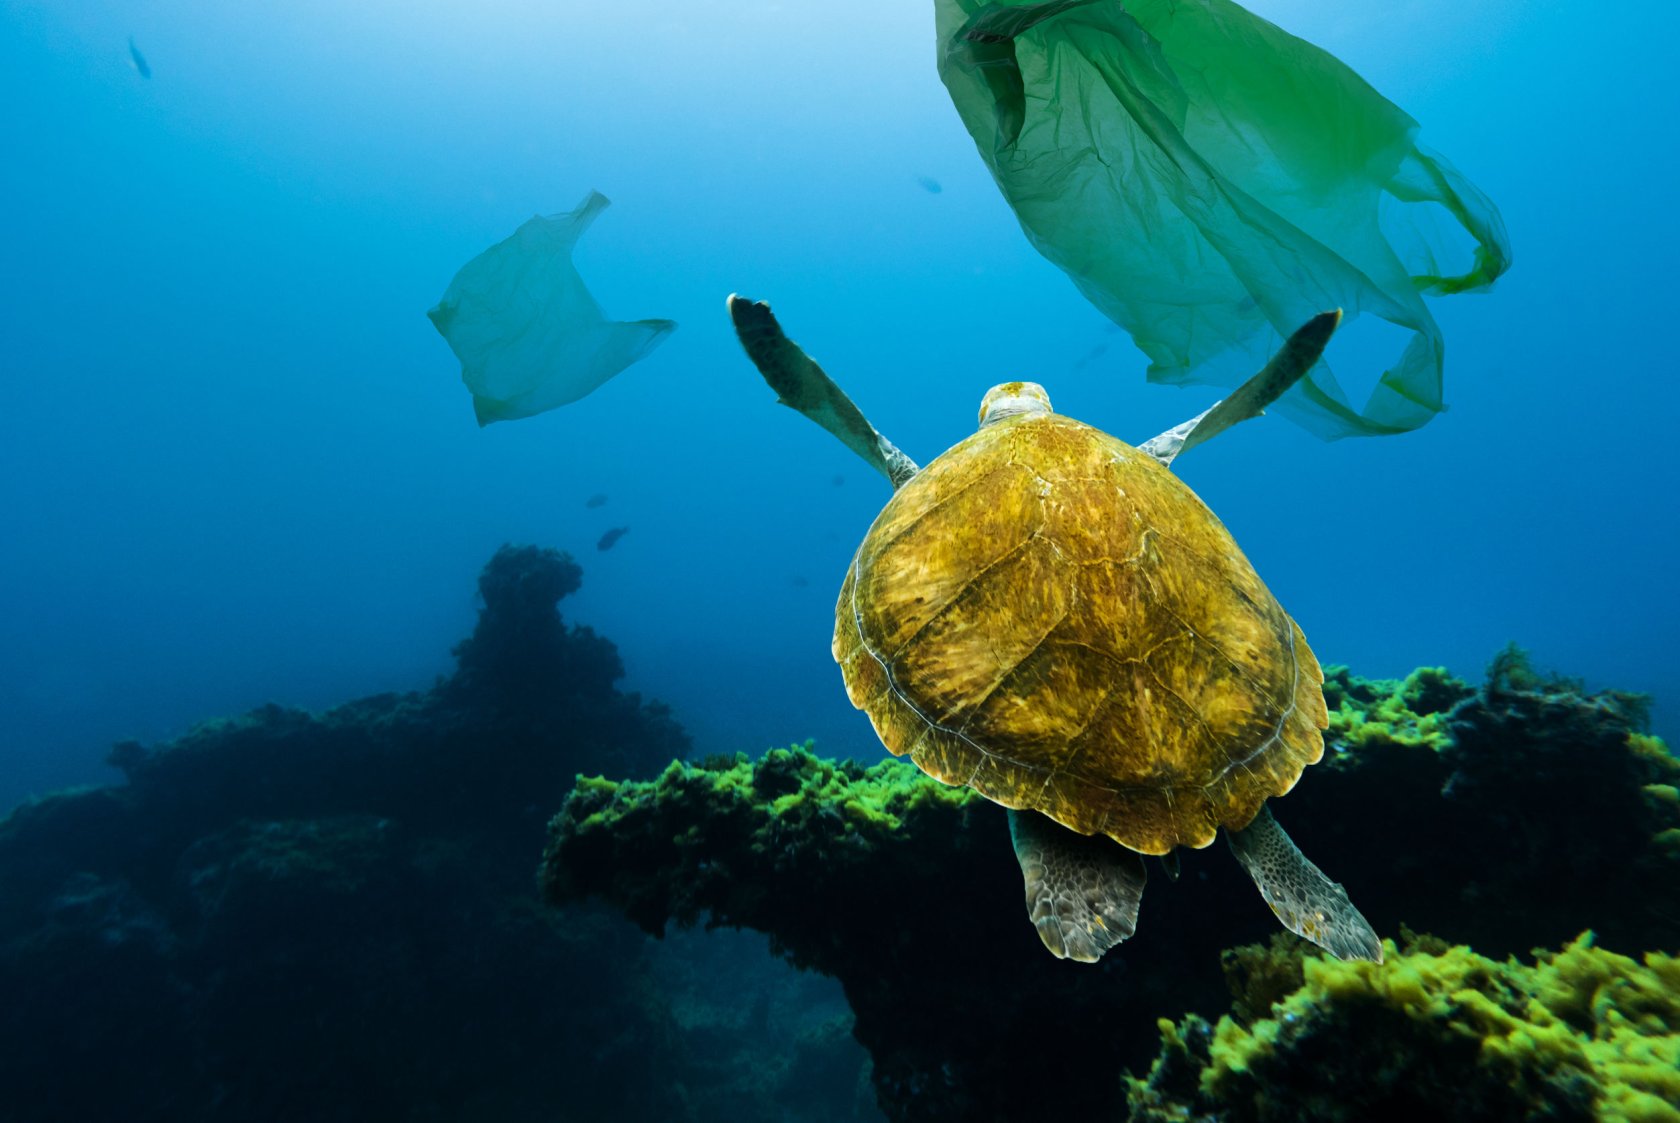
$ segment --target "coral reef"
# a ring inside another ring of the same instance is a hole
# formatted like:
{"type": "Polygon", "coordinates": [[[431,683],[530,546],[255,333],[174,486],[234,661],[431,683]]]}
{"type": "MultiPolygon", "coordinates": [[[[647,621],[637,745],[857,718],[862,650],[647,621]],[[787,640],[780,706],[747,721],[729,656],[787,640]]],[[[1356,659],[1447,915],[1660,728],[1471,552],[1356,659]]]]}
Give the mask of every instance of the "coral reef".
{"type": "Polygon", "coordinates": [[[1002,810],[900,763],[833,763],[806,746],[692,762],[682,732],[662,707],[615,689],[622,668],[612,644],[558,615],[582,574],[563,554],[511,546],[495,555],[479,583],[485,606],[452,674],[424,693],[380,695],[316,715],[274,706],[201,726],[168,745],[114,749],[127,784],[34,800],[0,822],[0,1067],[9,1119],[417,1119],[661,1118],[685,1121],[811,1119],[992,1120],[1061,1114],[1142,1119],[1543,1118],[1672,1123],[1677,946],[1680,942],[1680,763],[1642,729],[1642,699],[1536,673],[1519,651],[1502,652],[1480,690],[1429,667],[1392,682],[1332,670],[1330,750],[1276,812],[1383,932],[1407,943],[1383,969],[1323,961],[1283,934],[1225,848],[1182,855],[1182,877],[1152,879],[1136,936],[1093,968],[1048,957],[1028,921],[1002,810]],[[1567,942],[1589,926],[1597,932],[1527,966],[1496,959],[1567,942]],[[539,888],[530,876],[547,829],[539,888]],[[667,931],[703,925],[750,932],[667,931]]]}
{"type": "Polygon", "coordinates": [[[780,1119],[791,1087],[818,1118],[853,1118],[862,1052],[848,1040],[844,1007],[821,1009],[814,985],[766,959],[761,946],[727,950],[760,966],[731,978],[730,1001],[697,1022],[686,946],[668,952],[602,908],[543,909],[532,877],[548,813],[582,769],[652,776],[689,744],[663,708],[613,688],[622,668],[611,643],[562,620],[556,602],[580,586],[579,567],[556,551],[506,547],[491,560],[478,584],[485,602],[474,634],[456,648],[460,668],[427,692],[366,698],[318,715],[270,705],[238,719],[209,722],[165,746],[120,745],[113,754],[127,785],[51,796],[16,808],[0,829],[0,1077],[8,1120],[548,1120],[556,1118],[780,1119]],[[708,1039],[695,1024],[728,1027],[708,1039]]]}
{"type": "Polygon", "coordinates": [[[1448,1123],[1478,1123],[1485,1120],[1577,1120],[1610,1123],[1680,1123],[1680,959],[1651,951],[1638,960],[1595,948],[1589,932],[1556,952],[1536,952],[1534,965],[1491,960],[1462,947],[1422,939],[1402,955],[1389,941],[1387,964],[1349,963],[1282,949],[1243,949],[1249,962],[1271,961],[1274,975],[1285,972],[1278,961],[1294,958],[1298,984],[1259,1017],[1224,1016],[1214,1028],[1198,1017],[1162,1024],[1162,1053],[1146,1079],[1129,1081],[1133,1123],[1209,1118],[1231,1123],[1275,1123],[1433,1119],[1448,1123]]]}
{"type": "Polygon", "coordinates": [[[808,746],[771,750],[754,762],[744,754],[694,764],[674,761],[655,781],[639,782],[580,777],[557,820],[545,870],[547,896],[555,903],[589,894],[609,895],[637,924],[658,933],[668,918],[690,925],[709,914],[757,920],[740,926],[763,928],[796,965],[833,972],[838,965],[824,946],[828,929],[820,914],[784,908],[808,886],[849,887],[865,898],[888,893],[887,872],[906,887],[942,875],[937,860],[974,837],[966,828],[968,811],[991,807],[968,790],[947,787],[893,761],[867,768],[818,758],[808,746]],[[903,845],[928,832],[946,832],[953,842],[921,860],[903,845]],[[798,934],[789,928],[807,918],[817,928],[798,934]],[[715,863],[711,856],[727,852],[735,859],[715,863]],[[893,856],[890,872],[882,854],[893,856]]]}
{"type": "Polygon", "coordinates": [[[1307,853],[1327,855],[1360,886],[1355,898],[1380,930],[1393,932],[1403,923],[1500,956],[1565,942],[1586,927],[1595,928],[1607,946],[1631,950],[1680,947],[1680,868],[1671,832],[1680,826],[1680,800],[1666,797],[1680,780],[1680,764],[1659,741],[1641,732],[1647,713],[1646,699],[1614,690],[1588,694],[1579,681],[1538,675],[1514,647],[1495,658],[1486,687],[1477,692],[1432,668],[1414,673],[1402,682],[1361,680],[1333,667],[1325,683],[1332,719],[1326,763],[1312,770],[1278,809],[1307,853]]]}
{"type": "Polygon", "coordinates": [[[1049,958],[1022,915],[1022,899],[1003,810],[963,789],[949,788],[894,760],[867,767],[819,759],[807,746],[771,751],[755,762],[744,756],[673,765],[652,782],[581,779],[555,820],[544,884],[551,902],[595,894],[608,898],[652,934],[671,921],[748,927],[769,933],[773,949],[796,964],[838,977],[856,1016],[854,1032],[873,1057],[876,1092],[889,1117],[927,1119],[1030,1118],[1047,1084],[1065,1093],[1053,1102],[1111,1114],[1120,1103],[1119,1052],[1114,1033],[1101,1031],[1117,1004],[1140,989],[1119,960],[1094,970],[1049,958]],[[1067,1035],[1065,1025],[1092,1031],[1067,1035]]]}
{"type": "MultiPolygon", "coordinates": [[[[1119,1073],[1155,1053],[1157,1018],[1222,1007],[1221,949],[1271,936],[1277,927],[1237,865],[1223,852],[1184,854],[1181,880],[1154,879],[1144,897],[1138,934],[1094,968],[1048,958],[1027,922],[1001,810],[930,781],[907,764],[839,765],[799,749],[673,767],[651,782],[581,779],[553,822],[543,876],[551,902],[592,895],[612,902],[650,932],[698,922],[763,930],[783,957],[839,978],[856,1015],[855,1035],[871,1051],[879,1103],[891,1119],[1025,1118],[1054,1109],[1117,1118],[1125,1109],[1119,1073]]],[[[1477,691],[1434,668],[1395,682],[1368,681],[1335,669],[1326,688],[1334,715],[1327,759],[1276,805],[1278,816],[1387,934],[1411,925],[1498,956],[1564,941],[1593,926],[1608,947],[1637,951],[1680,944],[1680,766],[1658,741],[1639,732],[1638,701],[1616,693],[1584,694],[1577,683],[1503,673],[1492,689],[1477,691]]],[[[1224,969],[1242,978],[1249,1019],[1302,982],[1301,967],[1237,952],[1224,969]]],[[[1197,1038],[1189,1028],[1177,1035],[1185,1058],[1197,1038]]]]}

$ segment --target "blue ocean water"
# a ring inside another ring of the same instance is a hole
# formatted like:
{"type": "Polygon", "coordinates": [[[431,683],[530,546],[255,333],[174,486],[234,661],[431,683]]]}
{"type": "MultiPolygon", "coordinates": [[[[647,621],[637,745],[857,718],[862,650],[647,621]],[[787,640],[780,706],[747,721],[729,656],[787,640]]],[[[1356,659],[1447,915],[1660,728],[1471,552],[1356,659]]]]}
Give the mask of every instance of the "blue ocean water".
{"type": "MultiPolygon", "coordinates": [[[[756,750],[812,736],[832,756],[881,754],[867,721],[849,708],[828,652],[834,590],[887,487],[824,433],[776,404],[733,340],[723,302],[732,290],[765,299],[893,440],[923,462],[970,431],[984,389],[1011,377],[1044,382],[1060,410],[1137,441],[1201,410],[1216,394],[1147,385],[1143,359],[1031,248],[986,173],[935,74],[928,4],[748,5],[398,4],[10,3],[0,6],[3,351],[0,360],[0,805],[61,785],[112,779],[101,759],[114,739],[154,740],[269,700],[313,708],[371,692],[427,685],[473,622],[473,576],[502,541],[561,546],[584,564],[584,588],[561,609],[619,644],[633,688],[669,701],[701,751],[756,750]],[[578,251],[578,266],[612,317],[672,317],[682,326],[657,352],[584,400],[538,418],[478,429],[454,359],[424,316],[461,264],[534,214],[569,210],[593,188],[614,200],[578,251]]],[[[1250,7],[1341,57],[1423,123],[1423,135],[1500,204],[1517,263],[1491,294],[1436,303],[1447,341],[1447,414],[1406,437],[1325,444],[1277,418],[1246,425],[1181,461],[1180,473],[1219,513],[1323,658],[1378,676],[1438,662],[1471,679],[1508,639],[1530,647],[1538,664],[1656,697],[1656,732],[1674,738],[1680,683],[1672,419],[1680,409],[1671,330],[1678,228],[1667,57],[1680,17],[1654,1],[1600,8],[1507,1],[1360,6],[1258,0],[1250,7]]]]}

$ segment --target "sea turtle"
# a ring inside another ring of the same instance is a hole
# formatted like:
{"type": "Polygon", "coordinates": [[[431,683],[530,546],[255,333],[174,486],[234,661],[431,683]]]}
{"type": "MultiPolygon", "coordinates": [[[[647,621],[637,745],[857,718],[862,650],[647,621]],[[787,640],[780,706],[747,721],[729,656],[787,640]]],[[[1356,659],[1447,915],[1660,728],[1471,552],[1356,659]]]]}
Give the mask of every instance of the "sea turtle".
{"type": "Polygon", "coordinates": [[[940,781],[967,786],[1008,809],[1013,846],[1025,879],[1028,912],[1043,942],[1056,956],[1091,962],[1133,933],[1146,874],[1141,855],[1172,856],[1177,846],[1206,847],[1223,827],[1231,848],[1283,925],[1341,958],[1382,961],[1381,942],[1341,888],[1301,854],[1266,807],[1322,756],[1326,715],[1320,668],[1298,626],[1278,605],[1219,520],[1169,469],[1175,455],[1258,413],[1314,365],[1340,320],[1340,312],[1321,313],[1294,334],[1264,370],[1205,413],[1136,447],[1052,410],[1045,390],[1034,382],[1004,382],[983,396],[977,431],[922,469],[876,431],[844,393],[782,330],[766,304],[730,296],[729,310],[745,350],[781,400],[822,425],[889,479],[896,490],[861,543],[840,590],[833,647],[852,703],[866,711],[885,746],[940,781]]]}

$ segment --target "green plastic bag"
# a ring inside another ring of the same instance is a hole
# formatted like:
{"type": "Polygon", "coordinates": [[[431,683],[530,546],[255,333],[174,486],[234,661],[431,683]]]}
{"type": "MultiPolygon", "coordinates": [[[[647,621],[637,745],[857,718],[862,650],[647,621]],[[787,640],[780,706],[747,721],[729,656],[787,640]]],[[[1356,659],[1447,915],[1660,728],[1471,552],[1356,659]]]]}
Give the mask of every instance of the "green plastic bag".
{"type": "Polygon", "coordinates": [[[574,212],[532,217],[508,238],[478,255],[459,270],[439,303],[427,314],[461,362],[463,380],[471,392],[479,425],[532,416],[582,398],[656,347],[677,326],[671,320],[608,321],[572,264],[572,249],[585,229],[610,201],[593,191],[574,212]]]}
{"type": "Polygon", "coordinates": [[[1099,309],[1128,331],[1149,360],[1151,381],[1236,386],[1258,369],[1283,338],[1319,311],[1341,307],[1349,320],[1368,312],[1411,333],[1361,410],[1354,409],[1324,361],[1275,406],[1322,437],[1384,434],[1416,429],[1441,410],[1443,338],[1422,297],[1484,288],[1508,267],[1511,252],[1494,204],[1440,158],[1417,147],[1417,123],[1332,56],[1226,0],[1065,0],[1025,4],[935,0],[942,81],[1029,238],[1099,309]],[[1450,273],[1434,231],[1443,216],[1468,235],[1471,261],[1450,273]]]}

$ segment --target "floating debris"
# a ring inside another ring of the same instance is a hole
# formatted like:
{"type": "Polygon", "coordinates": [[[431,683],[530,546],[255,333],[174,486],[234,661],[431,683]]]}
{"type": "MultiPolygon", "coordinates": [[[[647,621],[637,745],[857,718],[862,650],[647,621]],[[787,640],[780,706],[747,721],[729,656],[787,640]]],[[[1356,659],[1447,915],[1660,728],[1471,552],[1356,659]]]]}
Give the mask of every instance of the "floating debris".
{"type": "Polygon", "coordinates": [[[532,217],[508,238],[477,256],[460,269],[437,305],[426,313],[462,364],[462,379],[472,393],[478,424],[529,417],[582,398],[651,351],[677,326],[671,320],[608,321],[571,261],[572,250],[585,229],[610,201],[593,191],[574,212],[532,217]]]}
{"type": "Polygon", "coordinates": [[[152,71],[145,57],[135,44],[134,40],[131,36],[128,41],[129,54],[132,66],[141,77],[148,80],[152,78],[152,71]]]}
{"type": "Polygon", "coordinates": [[[602,535],[597,544],[597,550],[606,551],[610,549],[630,530],[629,526],[611,528],[602,535]]]}
{"type": "Polygon", "coordinates": [[[1406,336],[1365,404],[1351,402],[1324,361],[1276,404],[1277,410],[1323,437],[1398,433],[1424,425],[1442,409],[1442,332],[1422,298],[1485,289],[1509,266],[1511,249],[1494,203],[1441,158],[1416,144],[1417,123],[1339,60],[1227,0],[1002,4],[979,0],[935,0],[942,80],[986,163],[1033,245],[1074,279],[1081,293],[1126,330],[1148,358],[1150,381],[1236,387],[1260,367],[1281,338],[1325,308],[1370,315],[1401,328],[1406,336]]]}

